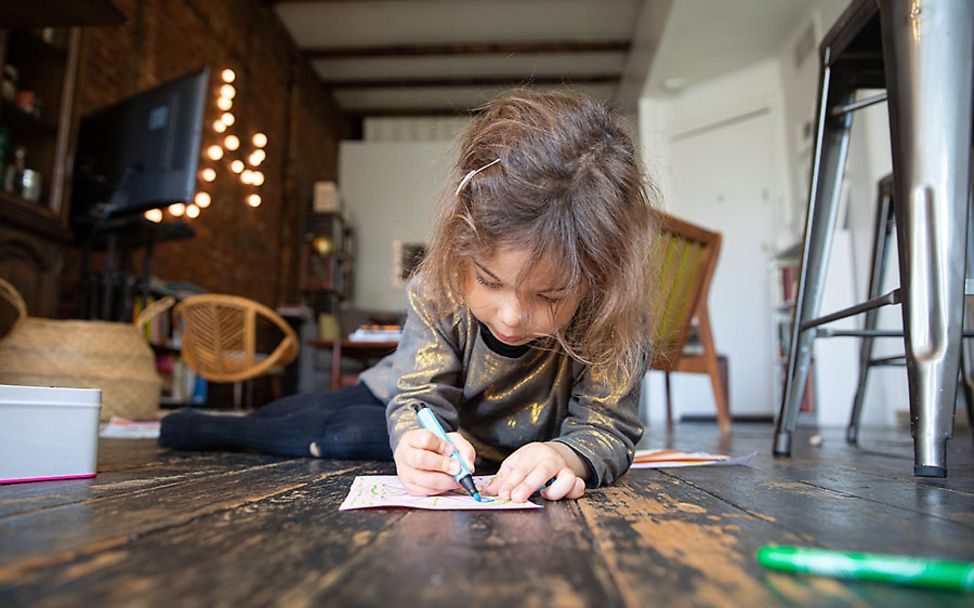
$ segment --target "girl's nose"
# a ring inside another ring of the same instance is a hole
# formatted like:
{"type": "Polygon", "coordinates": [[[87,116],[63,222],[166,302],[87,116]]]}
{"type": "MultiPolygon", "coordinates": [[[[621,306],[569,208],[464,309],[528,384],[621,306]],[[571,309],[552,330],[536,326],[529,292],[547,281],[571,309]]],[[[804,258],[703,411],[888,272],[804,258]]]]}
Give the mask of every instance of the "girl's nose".
{"type": "Polygon", "coordinates": [[[510,296],[504,298],[499,307],[498,315],[502,323],[509,328],[514,329],[520,326],[523,320],[523,314],[521,306],[516,296],[510,296]]]}

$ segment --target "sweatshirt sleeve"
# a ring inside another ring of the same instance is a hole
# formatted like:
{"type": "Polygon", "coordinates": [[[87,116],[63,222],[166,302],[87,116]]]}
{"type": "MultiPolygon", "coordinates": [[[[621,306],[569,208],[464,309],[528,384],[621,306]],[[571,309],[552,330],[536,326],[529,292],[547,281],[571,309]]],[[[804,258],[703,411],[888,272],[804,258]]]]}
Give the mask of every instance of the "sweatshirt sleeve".
{"type": "Polygon", "coordinates": [[[395,382],[386,410],[390,444],[394,452],[402,435],[407,431],[422,428],[411,406],[415,404],[432,408],[448,432],[457,430],[459,417],[457,410],[462,394],[462,357],[459,338],[461,330],[454,314],[436,320],[423,293],[419,278],[414,278],[407,287],[407,316],[397,350],[393,355],[392,374],[395,382]]]}
{"type": "Polygon", "coordinates": [[[570,447],[586,461],[592,474],[588,482],[590,488],[610,484],[627,471],[634,457],[634,446],[641,438],[643,431],[638,412],[642,384],[637,380],[632,387],[616,387],[593,379],[590,371],[586,371],[574,388],[568,407],[568,415],[562,422],[559,436],[554,439],[570,447]]]}

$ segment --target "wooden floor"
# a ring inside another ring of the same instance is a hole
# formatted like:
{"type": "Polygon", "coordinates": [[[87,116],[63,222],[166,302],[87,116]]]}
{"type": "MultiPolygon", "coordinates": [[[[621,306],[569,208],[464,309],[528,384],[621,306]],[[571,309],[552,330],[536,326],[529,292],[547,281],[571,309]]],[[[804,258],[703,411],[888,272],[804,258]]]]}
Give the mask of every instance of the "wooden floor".
{"type": "Polygon", "coordinates": [[[974,597],[766,572],[753,560],[755,550],[767,542],[889,552],[974,561],[974,464],[969,433],[960,433],[951,441],[948,480],[917,479],[912,476],[912,447],[906,433],[863,431],[862,450],[845,446],[841,431],[826,433],[822,447],[810,447],[806,433],[798,435],[795,459],[770,459],[771,426],[738,424],[732,436],[721,438],[711,425],[681,425],[670,437],[656,432],[643,441],[646,446],[714,450],[735,455],[759,451],[751,466],[629,472],[615,487],[589,492],[578,502],[546,503],[543,512],[429,512],[405,510],[336,511],[355,475],[394,472],[390,464],[283,459],[255,454],[180,454],[158,449],[151,440],[102,440],[97,479],[0,487],[0,606],[222,605],[453,606],[745,606],[789,605],[970,606],[974,597]]]}

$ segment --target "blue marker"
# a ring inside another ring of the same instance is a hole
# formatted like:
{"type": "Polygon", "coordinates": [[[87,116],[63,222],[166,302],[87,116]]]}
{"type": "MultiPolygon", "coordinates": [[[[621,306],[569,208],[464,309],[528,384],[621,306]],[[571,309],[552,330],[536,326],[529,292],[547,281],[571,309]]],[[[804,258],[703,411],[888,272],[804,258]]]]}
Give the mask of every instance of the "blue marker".
{"type": "Polygon", "coordinates": [[[430,408],[425,406],[412,405],[423,428],[432,432],[441,439],[447,442],[452,449],[452,457],[456,458],[460,464],[461,470],[453,476],[459,484],[473,497],[479,502],[484,501],[474,483],[472,474],[467,467],[459,453],[456,447],[447,435],[438,420],[435,414],[430,408]]]}

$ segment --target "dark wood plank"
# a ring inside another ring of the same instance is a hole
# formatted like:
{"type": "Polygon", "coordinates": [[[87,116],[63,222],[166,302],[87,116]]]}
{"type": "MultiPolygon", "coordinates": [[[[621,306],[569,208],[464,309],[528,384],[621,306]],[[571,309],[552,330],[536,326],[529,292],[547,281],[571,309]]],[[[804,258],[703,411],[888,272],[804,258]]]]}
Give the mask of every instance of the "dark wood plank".
{"type": "Polygon", "coordinates": [[[346,462],[306,460],[284,460],[277,462],[229,470],[225,473],[165,486],[149,491],[109,497],[92,506],[82,502],[39,510],[4,518],[0,522],[3,541],[0,545],[0,585],[18,578],[35,569],[71,560],[80,555],[92,554],[124,546],[132,537],[169,529],[209,514],[229,511],[306,486],[310,482],[324,477],[340,475],[344,471],[355,470],[358,465],[346,462]]]}
{"type": "Polygon", "coordinates": [[[288,473],[300,479],[301,468],[315,478],[284,491],[187,519],[173,520],[98,552],[81,554],[62,561],[21,571],[16,577],[5,576],[0,569],[0,605],[156,605],[170,603],[174,597],[192,601],[193,605],[268,605],[279,601],[290,591],[315,589],[321,580],[341,579],[350,559],[405,516],[406,510],[393,510],[351,518],[337,510],[355,474],[368,474],[382,470],[366,464],[353,465],[347,473],[331,470],[323,461],[293,461],[288,473]]]}

